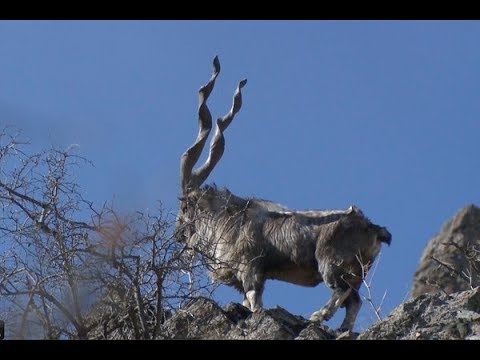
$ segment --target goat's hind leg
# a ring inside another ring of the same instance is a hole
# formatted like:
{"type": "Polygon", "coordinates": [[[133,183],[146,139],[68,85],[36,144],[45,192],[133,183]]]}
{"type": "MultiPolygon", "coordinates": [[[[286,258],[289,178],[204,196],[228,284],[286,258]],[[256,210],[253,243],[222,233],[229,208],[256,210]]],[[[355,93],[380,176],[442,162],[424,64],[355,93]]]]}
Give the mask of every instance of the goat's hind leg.
{"type": "Polygon", "coordinates": [[[357,289],[352,289],[351,293],[345,300],[342,306],[344,305],[346,309],[346,314],[344,319],[339,329],[342,331],[351,331],[355,322],[357,316],[362,304],[362,301],[359,294],[357,289]]]}
{"type": "Polygon", "coordinates": [[[350,294],[352,290],[351,286],[344,280],[344,271],[338,266],[334,264],[326,262],[320,262],[319,272],[321,273],[327,287],[333,290],[333,292],[327,304],[320,310],[313,313],[310,318],[311,321],[316,321],[320,322],[324,320],[330,320],[338,309],[344,302],[350,294]]]}
{"type": "Polygon", "coordinates": [[[331,319],[337,310],[344,302],[351,293],[352,289],[350,288],[335,287],[333,290],[333,294],[325,306],[320,310],[313,313],[310,318],[310,321],[316,321],[321,322],[325,320],[327,321],[331,319]]]}

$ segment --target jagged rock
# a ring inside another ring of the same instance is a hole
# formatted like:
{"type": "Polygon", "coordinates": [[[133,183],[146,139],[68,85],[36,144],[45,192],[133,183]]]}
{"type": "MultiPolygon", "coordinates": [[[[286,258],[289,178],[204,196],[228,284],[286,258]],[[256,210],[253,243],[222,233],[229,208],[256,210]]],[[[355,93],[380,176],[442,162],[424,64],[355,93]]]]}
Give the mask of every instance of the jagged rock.
{"type": "Polygon", "coordinates": [[[308,321],[299,316],[293,315],[281,307],[279,307],[272,309],[263,309],[250,315],[245,321],[241,330],[242,332],[234,331],[226,337],[232,339],[275,339],[282,340],[293,339],[308,325],[308,321]]]}
{"type": "Polygon", "coordinates": [[[297,339],[301,340],[332,339],[336,338],[336,333],[326,327],[309,321],[300,316],[293,315],[281,307],[270,309],[262,309],[258,312],[252,313],[246,308],[239,304],[233,303],[226,305],[223,309],[212,300],[200,297],[192,301],[182,309],[177,312],[163,324],[162,329],[167,338],[176,339],[224,339],[241,340],[245,339],[256,340],[263,340],[274,339],[278,340],[297,339]]]}
{"type": "Polygon", "coordinates": [[[231,303],[222,308],[212,300],[205,298],[197,298],[178,311],[163,324],[162,332],[167,338],[178,339],[229,339],[288,340],[292,339],[301,340],[361,339],[480,339],[480,287],[473,290],[449,294],[425,294],[410,300],[400,305],[387,317],[374,324],[363,333],[344,333],[340,334],[324,325],[308,321],[300,316],[293,315],[281,307],[266,309],[253,313],[239,304],[231,303]]]}
{"type": "Polygon", "coordinates": [[[448,294],[423,294],[400,305],[387,317],[377,322],[359,336],[358,339],[447,339],[480,339],[480,287],[472,290],[448,294]]]}
{"type": "Polygon", "coordinates": [[[431,239],[425,249],[414,277],[411,293],[413,297],[427,293],[436,293],[443,292],[448,294],[469,289],[480,285],[480,208],[474,205],[469,205],[461,210],[452,218],[444,224],[439,234],[431,239]],[[465,274],[471,277],[470,281],[466,279],[465,274]],[[472,269],[472,265],[477,266],[477,270],[472,269]]]}
{"type": "Polygon", "coordinates": [[[166,337],[172,339],[218,339],[225,338],[226,334],[237,324],[229,317],[225,311],[212,300],[201,297],[193,300],[185,307],[179,310],[168,320],[163,325],[163,331],[166,337]]]}
{"type": "Polygon", "coordinates": [[[293,315],[281,307],[266,309],[253,313],[240,304],[231,303],[222,308],[213,300],[201,297],[195,299],[176,312],[161,325],[161,339],[229,339],[241,340],[245,339],[260,340],[315,340],[394,339],[480,339],[480,287],[472,290],[449,294],[424,294],[400,305],[387,317],[377,322],[361,334],[349,332],[341,333],[330,329],[325,325],[307,320],[300,316],[293,315]]]}
{"type": "Polygon", "coordinates": [[[331,340],[336,338],[336,335],[329,329],[325,326],[320,325],[311,323],[301,331],[295,339],[296,340],[331,340]]]}

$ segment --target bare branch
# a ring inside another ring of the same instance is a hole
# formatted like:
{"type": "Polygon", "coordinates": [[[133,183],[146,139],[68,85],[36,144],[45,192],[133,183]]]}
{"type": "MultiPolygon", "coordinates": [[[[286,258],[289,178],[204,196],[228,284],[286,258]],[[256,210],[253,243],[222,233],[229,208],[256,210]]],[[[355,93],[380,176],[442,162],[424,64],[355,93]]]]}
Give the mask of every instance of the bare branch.
{"type": "Polygon", "coordinates": [[[457,275],[468,283],[470,282],[470,279],[467,277],[461,272],[460,272],[448,264],[445,263],[433,256],[431,256],[431,259],[438,263],[440,265],[446,268],[457,275]]]}
{"type": "Polygon", "coordinates": [[[7,185],[0,181],[0,187],[4,188],[8,193],[13,195],[21,199],[43,208],[47,208],[48,204],[39,201],[26,195],[21,194],[7,186],[7,185]]]}
{"type": "Polygon", "coordinates": [[[385,298],[387,294],[387,290],[385,290],[379,305],[375,305],[372,294],[372,282],[376,272],[376,270],[380,261],[381,256],[381,252],[380,252],[377,259],[375,263],[374,269],[369,274],[369,270],[372,264],[365,264],[362,260],[360,255],[357,255],[357,259],[361,267],[362,275],[362,282],[366,289],[367,293],[366,295],[361,293],[360,296],[369,304],[373,311],[378,321],[381,319],[381,309],[383,305],[385,298]],[[366,277],[370,277],[369,281],[366,277]]]}

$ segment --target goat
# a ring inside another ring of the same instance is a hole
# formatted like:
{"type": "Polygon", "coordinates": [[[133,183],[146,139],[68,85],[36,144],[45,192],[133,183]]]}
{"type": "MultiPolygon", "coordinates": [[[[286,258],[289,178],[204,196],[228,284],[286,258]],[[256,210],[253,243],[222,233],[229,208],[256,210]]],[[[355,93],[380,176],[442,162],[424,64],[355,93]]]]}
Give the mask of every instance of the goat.
{"type": "Polygon", "coordinates": [[[194,144],[182,154],[180,164],[181,190],[179,213],[176,220],[176,238],[210,259],[209,267],[212,278],[234,287],[244,295],[243,305],[255,312],[262,308],[262,293],[267,279],[274,279],[309,287],[314,287],[323,281],[334,293],[322,309],[313,313],[310,319],[314,321],[329,320],[341,305],[346,308],[346,315],[339,329],[351,331],[361,305],[361,299],[358,290],[368,269],[379,252],[382,241],[390,245],[391,235],[386,228],[373,224],[358,207],[354,206],[344,210],[314,210],[294,211],[270,201],[254,198],[243,198],[235,195],[227,189],[219,189],[213,185],[201,186],[223,155],[225,143],[223,133],[240,109],[242,104],[241,89],[246,85],[246,80],[240,81],[234,94],[232,108],[227,114],[217,120],[215,133],[211,141],[209,154],[204,164],[194,170],[209,135],[212,125],[212,117],[206,103],[220,71],[219,59],[215,56],[213,73],[209,81],[199,89],[199,132],[194,144]]]}

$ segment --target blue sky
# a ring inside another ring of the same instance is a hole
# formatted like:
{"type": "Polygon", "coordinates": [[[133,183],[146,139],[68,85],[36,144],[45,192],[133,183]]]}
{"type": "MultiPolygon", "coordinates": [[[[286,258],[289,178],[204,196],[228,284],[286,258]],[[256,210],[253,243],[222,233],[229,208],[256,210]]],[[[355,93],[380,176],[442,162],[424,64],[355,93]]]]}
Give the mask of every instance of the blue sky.
{"type": "MultiPolygon", "coordinates": [[[[210,78],[213,57],[218,54],[223,68],[209,103],[214,116],[224,115],[229,109],[234,88],[240,79],[248,78],[242,110],[226,132],[226,154],[208,179],[240,195],[266,198],[294,208],[344,208],[356,203],[376,223],[387,226],[393,235],[392,247],[384,247],[372,289],[377,302],[387,290],[383,313],[387,313],[407,297],[416,265],[429,238],[438,232],[442,224],[460,208],[480,201],[480,141],[480,22],[470,21],[0,21],[0,125],[17,125],[32,142],[32,150],[54,144],[58,146],[79,145],[79,152],[95,163],[93,167],[84,166],[77,176],[86,197],[100,204],[111,198],[122,211],[155,208],[159,199],[173,214],[177,209],[179,155],[192,143],[197,131],[197,89],[210,78]]],[[[263,302],[268,307],[279,305],[306,318],[326,302],[331,293],[323,284],[313,289],[272,281],[268,282],[263,302]]],[[[372,310],[365,303],[357,321],[358,330],[375,320],[372,310]]],[[[242,300],[236,292],[223,286],[216,295],[222,303],[242,300]]],[[[342,311],[326,325],[337,326],[343,315],[342,311]]]]}

